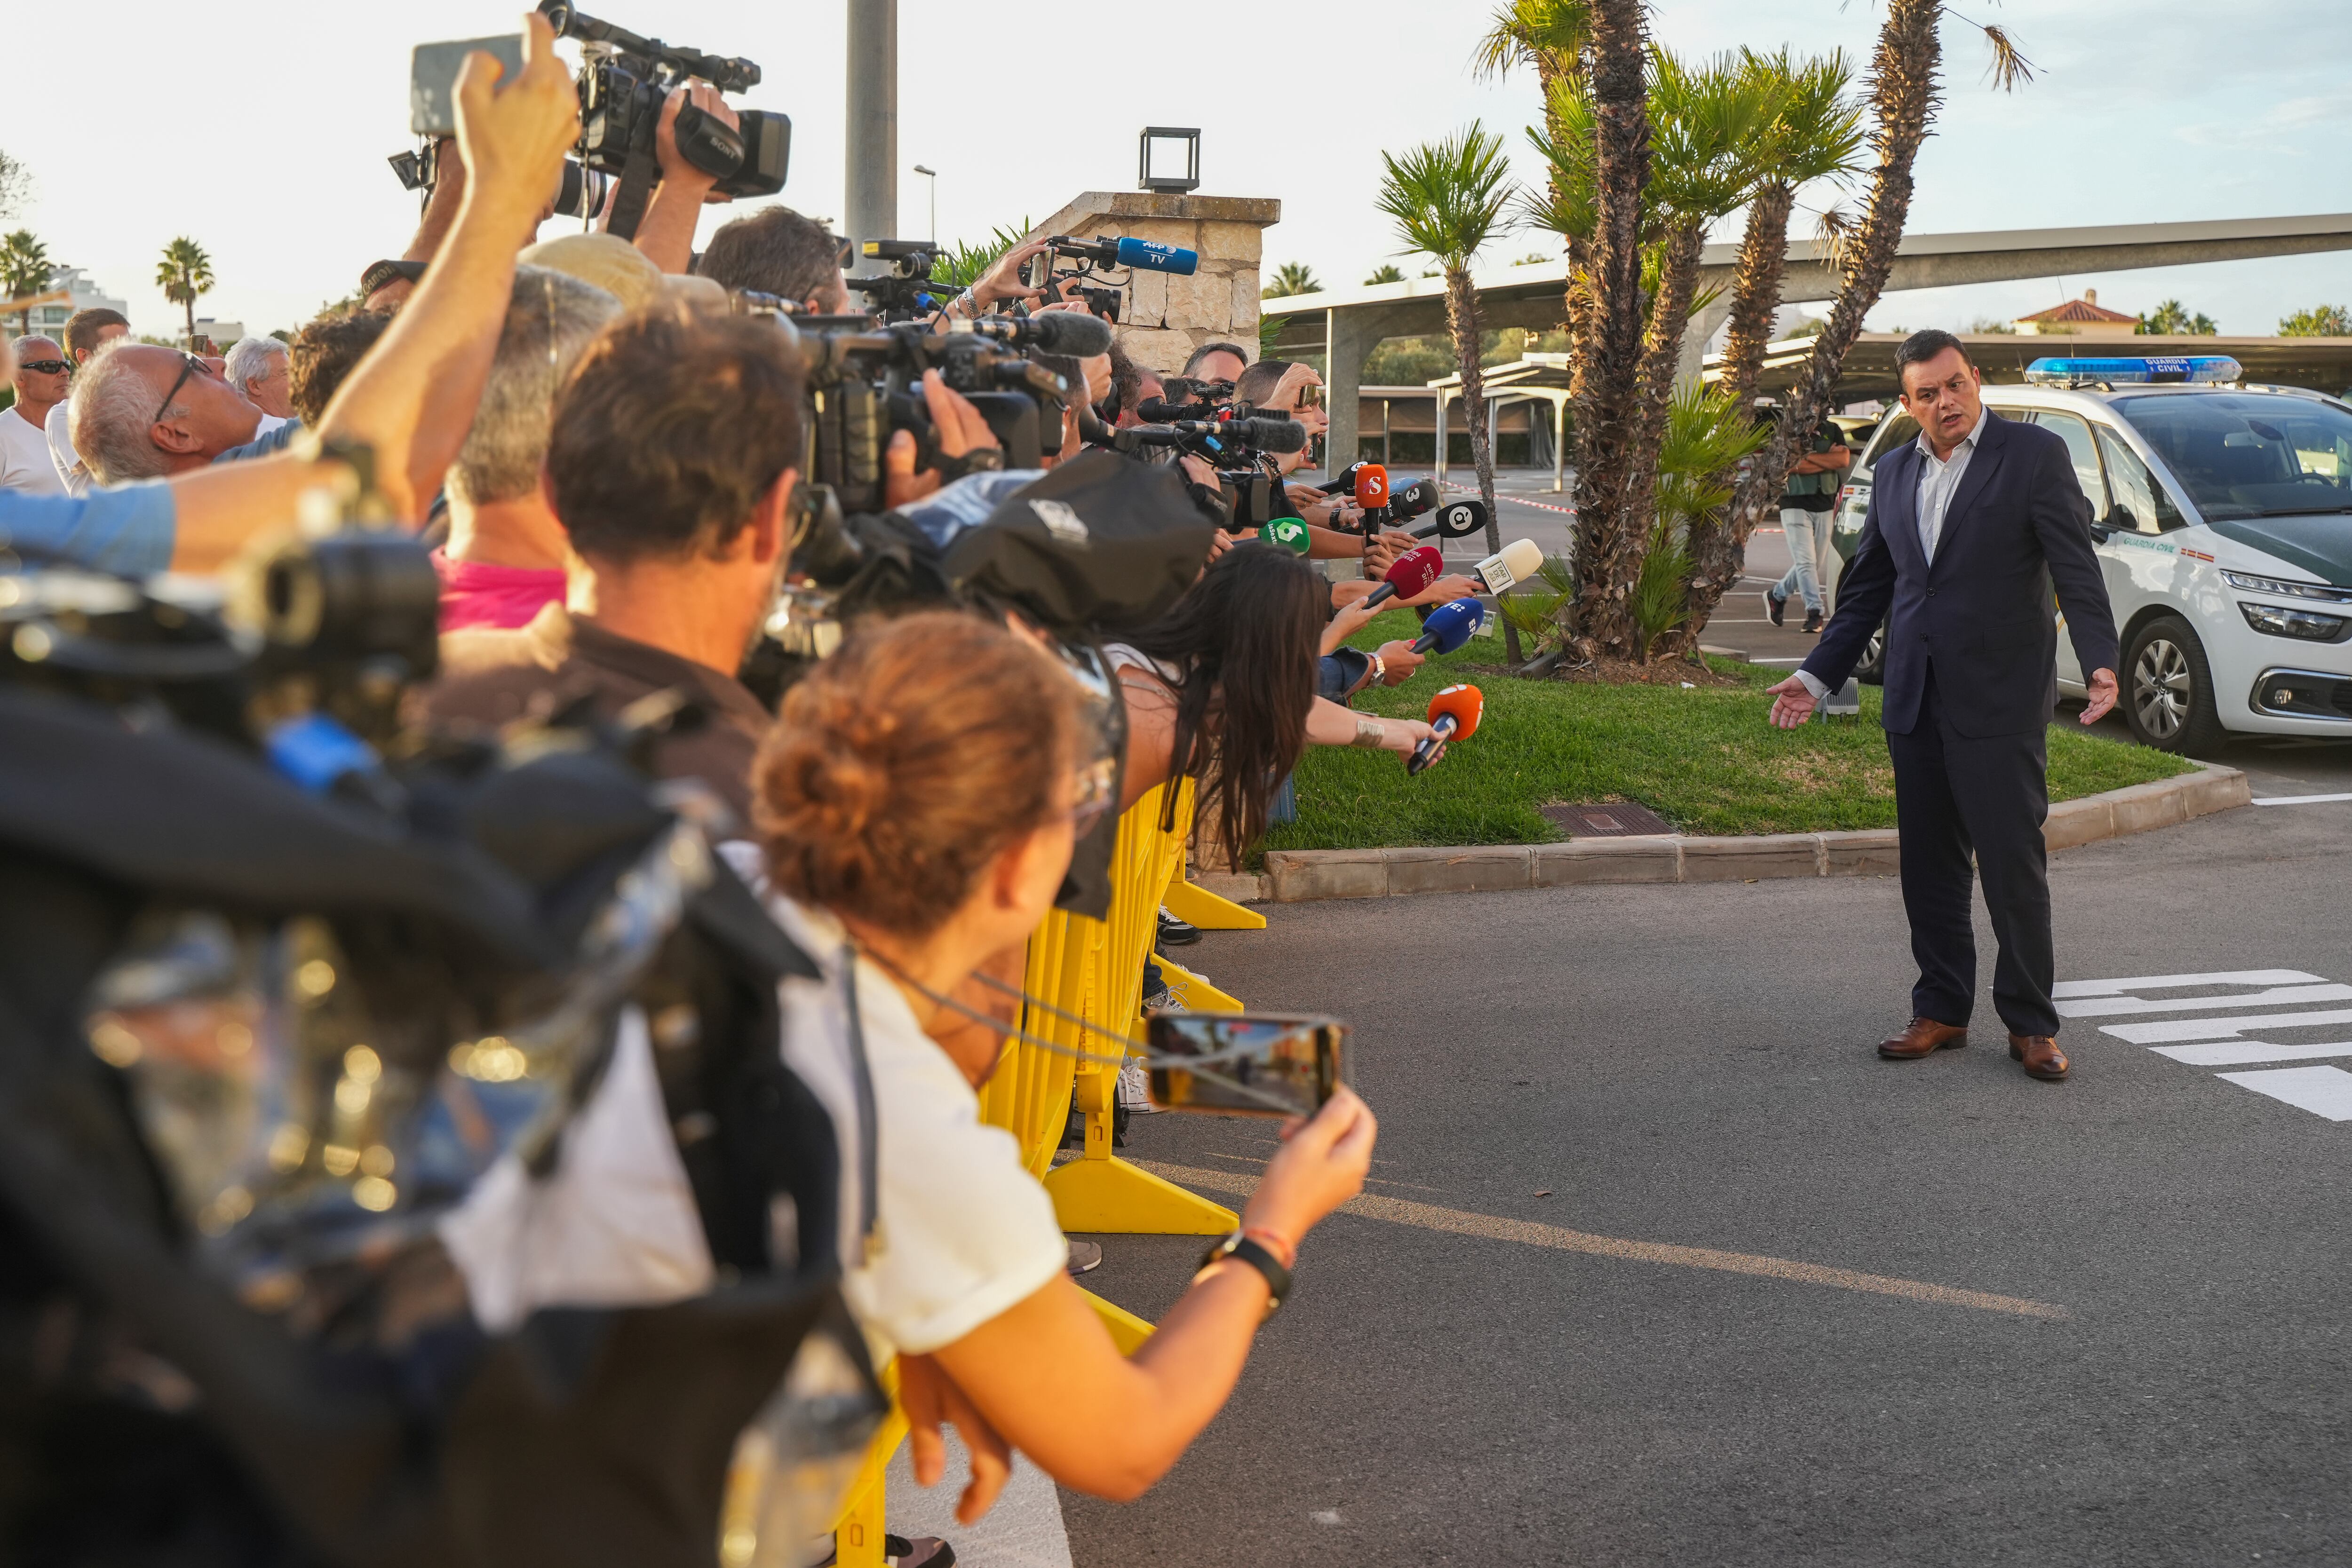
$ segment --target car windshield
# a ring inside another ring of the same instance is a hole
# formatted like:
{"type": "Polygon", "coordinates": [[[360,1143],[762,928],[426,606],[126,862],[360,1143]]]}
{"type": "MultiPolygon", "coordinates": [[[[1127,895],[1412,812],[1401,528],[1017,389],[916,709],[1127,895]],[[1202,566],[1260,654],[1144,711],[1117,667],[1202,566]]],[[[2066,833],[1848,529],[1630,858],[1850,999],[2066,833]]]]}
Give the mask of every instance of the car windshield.
{"type": "Polygon", "coordinates": [[[2112,404],[2160,455],[2208,521],[2352,510],[2352,414],[2331,403],[2280,394],[2219,393],[2118,398],[2112,404]]]}

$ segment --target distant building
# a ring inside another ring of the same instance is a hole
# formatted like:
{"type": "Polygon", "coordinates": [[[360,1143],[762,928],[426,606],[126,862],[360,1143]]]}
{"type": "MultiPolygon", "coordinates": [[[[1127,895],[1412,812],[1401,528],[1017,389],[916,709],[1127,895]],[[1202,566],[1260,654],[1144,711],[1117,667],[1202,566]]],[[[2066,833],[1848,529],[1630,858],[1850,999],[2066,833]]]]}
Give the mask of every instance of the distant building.
{"type": "Polygon", "coordinates": [[[196,338],[209,340],[215,346],[216,351],[224,352],[246,335],[245,326],[242,322],[216,320],[209,318],[197,318],[194,323],[196,338]]]}
{"type": "Polygon", "coordinates": [[[2083,298],[2013,319],[2013,330],[2020,335],[2072,335],[2106,337],[2135,335],[2138,323],[2137,317],[2107,309],[2096,304],[2096,289],[2086,289],[2083,298]]]}
{"type": "MultiPolygon", "coordinates": [[[[111,308],[128,317],[128,302],[106,294],[79,267],[59,267],[53,270],[48,287],[70,291],[70,304],[60,303],[38,307],[30,311],[29,332],[58,339],[68,319],[77,311],[87,308],[111,308]]],[[[11,317],[8,325],[13,331],[16,319],[11,317]]]]}

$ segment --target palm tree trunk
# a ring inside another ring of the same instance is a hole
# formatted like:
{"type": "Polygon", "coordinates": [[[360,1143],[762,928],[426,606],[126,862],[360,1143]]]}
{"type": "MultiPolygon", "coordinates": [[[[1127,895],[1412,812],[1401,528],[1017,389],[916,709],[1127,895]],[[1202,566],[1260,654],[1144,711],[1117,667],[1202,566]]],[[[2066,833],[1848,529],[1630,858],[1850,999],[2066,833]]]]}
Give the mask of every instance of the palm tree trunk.
{"type": "Polygon", "coordinates": [[[1753,517],[1782,494],[1791,468],[1811,444],[1811,433],[1831,401],[1843,361],[1861,329],[1863,318],[1879,298],[1901,240],[1913,192],[1912,168],[1936,109],[1942,0],[1890,0],[1872,67],[1874,137],[1879,158],[1854,238],[1843,252],[1840,290],[1822,332],[1815,339],[1807,370],[1770,444],[1759,454],[1733,502],[1734,518],[1753,517]]]}
{"type": "Polygon", "coordinates": [[[1634,643],[1625,601],[1648,538],[1622,507],[1629,459],[1637,423],[1643,321],[1641,294],[1641,221],[1651,158],[1644,69],[1645,20],[1643,0],[1593,0],[1591,78],[1596,118],[1596,217],[1589,277],[1592,299],[1589,334],[1580,347],[1586,363],[1583,397],[1576,412],[1579,455],[1577,545],[1579,637],[1591,649],[1630,656],[1634,643]]]}
{"type": "MultiPolygon", "coordinates": [[[[1486,511],[1486,541],[1490,555],[1501,549],[1500,531],[1496,521],[1492,434],[1480,364],[1481,338],[1475,298],[1467,268],[1448,267],[1445,278],[1448,318],[1462,377],[1465,412],[1482,500],[1486,511]]],[[[1517,627],[1506,617],[1503,625],[1507,657],[1513,667],[1523,662],[1517,627]]]]}
{"type": "MultiPolygon", "coordinates": [[[[1761,186],[1751,201],[1736,269],[1727,337],[1723,357],[1723,388],[1743,410],[1750,406],[1777,308],[1785,268],[1788,222],[1793,204],[1793,186],[1777,183],[1761,186]]],[[[1694,570],[1688,597],[1689,615],[1677,638],[1684,650],[1694,649],[1715,609],[1736,583],[1743,567],[1746,543],[1764,515],[1751,497],[1748,511],[1739,509],[1740,486],[1737,475],[1727,476],[1736,497],[1724,511],[1694,522],[1688,545],[1694,570]]],[[[1760,454],[1748,461],[1751,468],[1763,461],[1760,454]]],[[[1767,507],[1777,497],[1777,491],[1760,502],[1767,507]]]]}
{"type": "Polygon", "coordinates": [[[1655,511],[1658,456],[1690,313],[1705,232],[1702,222],[1682,219],[1668,232],[1658,291],[1643,349],[1639,400],[1623,485],[1622,507],[1625,528],[1643,540],[1645,551],[1655,511]]]}
{"type": "Polygon", "coordinates": [[[195,339],[193,310],[194,295],[191,292],[184,300],[186,329],[185,345],[190,351],[194,351],[195,339]]]}

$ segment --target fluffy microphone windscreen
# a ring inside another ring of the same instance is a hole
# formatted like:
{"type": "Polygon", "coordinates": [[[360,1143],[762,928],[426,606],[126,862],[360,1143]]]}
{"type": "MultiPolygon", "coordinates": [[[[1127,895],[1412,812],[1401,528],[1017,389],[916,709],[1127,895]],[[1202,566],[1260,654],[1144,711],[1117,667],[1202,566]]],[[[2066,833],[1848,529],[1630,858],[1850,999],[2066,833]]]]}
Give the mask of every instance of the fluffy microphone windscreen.
{"type": "Polygon", "coordinates": [[[1056,310],[1042,312],[1028,319],[1037,347],[1045,352],[1086,358],[1109,352],[1114,339],[1110,324],[1087,312],[1056,310]]]}
{"type": "Polygon", "coordinates": [[[1354,481],[1353,497],[1357,505],[1368,510],[1387,507],[1389,499],[1389,479],[1384,466],[1377,464],[1365,464],[1357,471],[1354,481]]]}
{"type": "Polygon", "coordinates": [[[1483,712],[1483,695],[1475,685],[1460,684],[1444,688],[1433,697],[1427,715],[1427,721],[1434,725],[1441,717],[1452,716],[1457,727],[1452,738],[1457,740],[1467,738],[1475,732],[1483,712]]]}

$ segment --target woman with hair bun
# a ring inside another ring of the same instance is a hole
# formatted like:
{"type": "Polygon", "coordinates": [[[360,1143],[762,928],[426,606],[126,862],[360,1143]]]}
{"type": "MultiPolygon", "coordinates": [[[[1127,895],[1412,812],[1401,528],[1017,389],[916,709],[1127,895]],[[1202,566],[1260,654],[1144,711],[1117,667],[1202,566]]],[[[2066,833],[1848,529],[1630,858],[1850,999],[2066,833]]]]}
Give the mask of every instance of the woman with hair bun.
{"type": "Polygon", "coordinates": [[[868,1331],[898,1352],[918,1478],[932,1485],[943,1470],[940,1421],[961,1427],[974,1467],[958,1516],[971,1524],[992,1503],[1015,1448],[1060,1483],[1102,1498],[1131,1499],[1157,1481],[1224,1403],[1306,1231],[1360,1187],[1377,1131],[1369,1109],[1344,1088],[1315,1117],[1289,1129],[1244,1214],[1244,1246],[1204,1269],[1138,1354],[1125,1358],[1066,1270],[1066,1248],[1051,1204],[1010,1134],[981,1122],[977,1096],[1003,1049],[997,1030],[967,1028],[949,997],[980,968],[1021,946],[1053,904],[1077,834],[1114,801],[1087,795],[1079,689],[1052,660],[1001,628],[967,615],[929,612],[863,629],[793,688],[753,772],[755,807],[774,916],[826,973],[783,984],[785,1056],[832,1112],[843,1148],[845,1294],[868,1331]]]}

